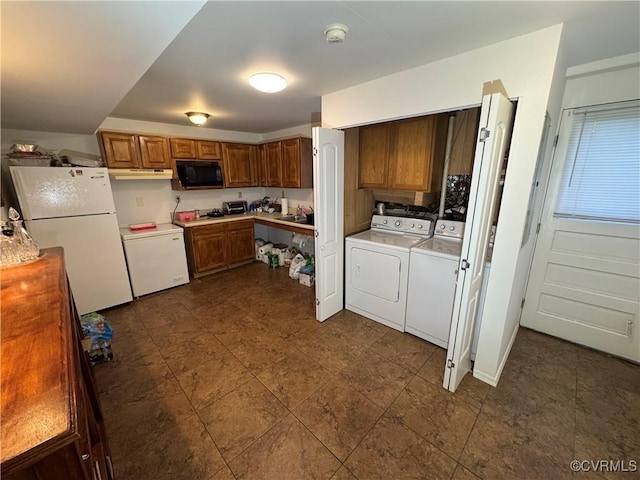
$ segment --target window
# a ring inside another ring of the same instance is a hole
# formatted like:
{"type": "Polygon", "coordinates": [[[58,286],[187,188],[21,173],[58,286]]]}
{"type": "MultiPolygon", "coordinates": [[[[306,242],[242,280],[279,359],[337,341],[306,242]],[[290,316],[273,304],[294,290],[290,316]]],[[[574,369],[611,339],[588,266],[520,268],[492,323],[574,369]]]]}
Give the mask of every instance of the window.
{"type": "Polygon", "coordinates": [[[620,222],[640,223],[640,101],[633,101],[604,106],[575,109],[569,113],[569,140],[561,184],[555,212],[556,216],[620,222]]]}

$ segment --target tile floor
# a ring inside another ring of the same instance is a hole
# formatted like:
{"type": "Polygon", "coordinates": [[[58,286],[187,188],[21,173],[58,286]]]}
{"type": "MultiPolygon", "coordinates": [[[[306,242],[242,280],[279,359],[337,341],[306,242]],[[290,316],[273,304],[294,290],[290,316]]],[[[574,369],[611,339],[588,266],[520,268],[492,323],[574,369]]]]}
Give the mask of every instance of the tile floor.
{"type": "Polygon", "coordinates": [[[521,328],[498,388],[492,388],[468,375],[454,395],[440,387],[446,351],[410,335],[403,334],[345,310],[322,324],[314,320],[313,290],[288,279],[285,269],[271,270],[259,263],[194,281],[189,285],[139,299],[131,304],[105,312],[116,333],[113,341],[114,361],[97,366],[95,371],[118,480],[325,479],[341,480],[434,479],[623,479],[640,478],[638,472],[571,473],[572,459],[640,461],[640,367],[521,328]]]}

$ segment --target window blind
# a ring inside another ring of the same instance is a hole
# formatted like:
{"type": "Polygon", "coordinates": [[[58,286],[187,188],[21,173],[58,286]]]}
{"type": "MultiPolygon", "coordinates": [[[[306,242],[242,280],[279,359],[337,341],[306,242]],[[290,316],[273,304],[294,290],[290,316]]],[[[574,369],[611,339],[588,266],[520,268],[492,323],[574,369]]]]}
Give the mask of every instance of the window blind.
{"type": "Polygon", "coordinates": [[[640,223],[640,102],[635,101],[601,107],[577,109],[573,112],[573,117],[561,184],[555,211],[556,216],[601,220],[607,221],[640,223]]]}

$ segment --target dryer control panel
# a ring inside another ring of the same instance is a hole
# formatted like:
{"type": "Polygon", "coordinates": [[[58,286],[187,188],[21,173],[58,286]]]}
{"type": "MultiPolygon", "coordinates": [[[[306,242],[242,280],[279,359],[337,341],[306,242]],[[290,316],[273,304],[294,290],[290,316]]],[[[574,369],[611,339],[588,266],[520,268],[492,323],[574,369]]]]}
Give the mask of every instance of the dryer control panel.
{"type": "Polygon", "coordinates": [[[372,230],[396,231],[400,233],[407,233],[429,237],[433,236],[435,223],[431,220],[427,219],[421,219],[406,217],[389,216],[377,215],[373,215],[371,225],[372,230]]]}

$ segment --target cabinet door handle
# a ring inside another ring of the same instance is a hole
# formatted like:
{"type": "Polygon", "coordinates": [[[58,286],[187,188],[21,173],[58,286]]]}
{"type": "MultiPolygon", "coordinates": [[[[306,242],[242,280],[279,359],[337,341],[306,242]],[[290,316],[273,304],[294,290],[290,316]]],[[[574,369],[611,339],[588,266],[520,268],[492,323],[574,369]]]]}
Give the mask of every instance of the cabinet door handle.
{"type": "Polygon", "coordinates": [[[83,454],[82,453],[81,459],[84,461],[88,460],[90,457],[91,456],[87,453],[83,454]]]}

